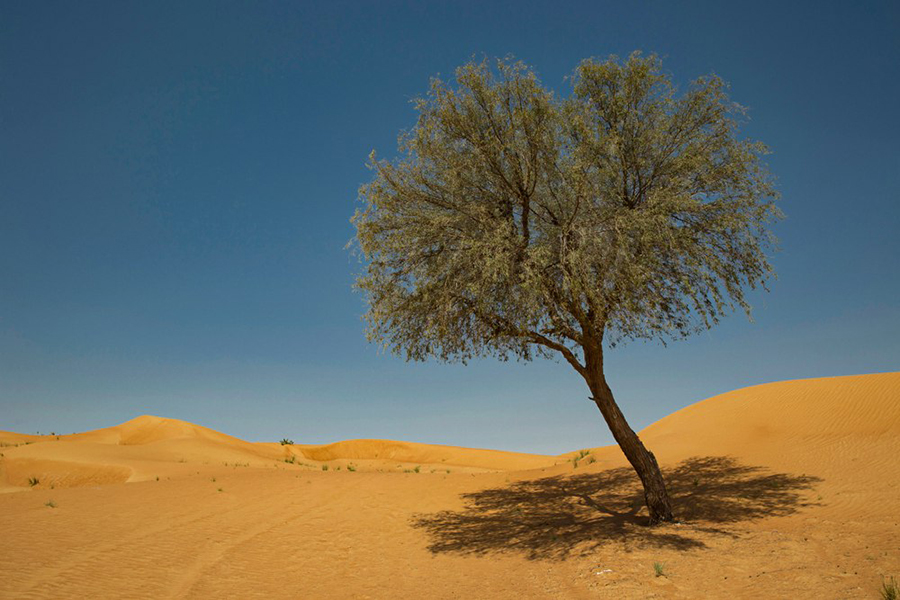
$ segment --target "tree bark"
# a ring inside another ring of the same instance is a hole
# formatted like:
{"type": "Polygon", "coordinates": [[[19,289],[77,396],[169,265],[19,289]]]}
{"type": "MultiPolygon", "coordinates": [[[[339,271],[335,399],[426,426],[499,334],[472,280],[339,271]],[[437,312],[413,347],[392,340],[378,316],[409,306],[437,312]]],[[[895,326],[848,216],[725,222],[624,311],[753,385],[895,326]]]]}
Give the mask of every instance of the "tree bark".
{"type": "Polygon", "coordinates": [[[606,381],[603,369],[602,345],[598,342],[585,346],[585,378],[593,395],[592,399],[598,407],[617,443],[638,475],[643,485],[645,502],[649,509],[650,525],[673,520],[671,504],[660,469],[653,453],[647,450],[636,433],[632,430],[618,406],[606,381]]]}

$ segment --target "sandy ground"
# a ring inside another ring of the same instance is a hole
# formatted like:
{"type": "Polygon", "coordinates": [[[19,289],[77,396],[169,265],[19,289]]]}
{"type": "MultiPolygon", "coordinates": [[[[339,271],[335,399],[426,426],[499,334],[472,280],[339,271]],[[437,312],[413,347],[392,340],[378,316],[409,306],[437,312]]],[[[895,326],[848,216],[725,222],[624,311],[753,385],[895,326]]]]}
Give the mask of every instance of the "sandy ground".
{"type": "Polygon", "coordinates": [[[187,422],[144,416],[115,427],[73,435],[37,436],[0,432],[0,526],[0,598],[613,598],[878,598],[883,577],[900,574],[900,372],[775,383],[738,390],[697,403],[650,426],[640,434],[661,462],[681,523],[648,529],[636,479],[614,446],[553,457],[378,440],[356,440],[321,446],[251,443],[187,422]]]}

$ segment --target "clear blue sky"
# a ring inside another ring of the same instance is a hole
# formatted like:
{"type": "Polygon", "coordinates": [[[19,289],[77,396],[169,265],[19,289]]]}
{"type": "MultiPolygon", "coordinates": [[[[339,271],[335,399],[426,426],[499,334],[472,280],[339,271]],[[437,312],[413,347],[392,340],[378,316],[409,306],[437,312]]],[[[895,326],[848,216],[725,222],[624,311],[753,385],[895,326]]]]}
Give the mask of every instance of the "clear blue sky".
{"type": "Polygon", "coordinates": [[[360,264],[343,249],[351,237],[357,187],[371,177],[364,164],[370,150],[393,157],[397,132],[415,123],[410,99],[426,90],[430,76],[445,75],[474,55],[515,55],[534,67],[546,85],[565,92],[564,78],[583,57],[656,51],[679,84],[712,70],[732,84],[732,97],[752,110],[744,133],[771,145],[770,168],[777,175],[787,219],[776,228],[783,247],[774,260],[779,276],[770,294],[754,296],[755,324],[736,314],[710,333],[664,347],[638,342],[609,355],[608,374],[615,393],[635,429],[703,398],[740,387],[786,379],[900,370],[900,76],[900,3],[885,2],[706,2],[59,2],[0,2],[0,430],[69,432],[108,426],[146,413],[185,419],[252,440],[292,439],[310,443],[372,437],[553,453],[612,441],[581,380],[566,363],[413,364],[378,352],[363,336],[363,299],[349,287],[360,264]]]}

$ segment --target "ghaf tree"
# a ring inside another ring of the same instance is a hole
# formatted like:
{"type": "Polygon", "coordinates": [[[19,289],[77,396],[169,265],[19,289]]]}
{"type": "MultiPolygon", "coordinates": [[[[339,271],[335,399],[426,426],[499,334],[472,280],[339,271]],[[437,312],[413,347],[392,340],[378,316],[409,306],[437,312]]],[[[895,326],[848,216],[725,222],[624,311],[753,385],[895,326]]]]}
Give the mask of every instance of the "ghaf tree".
{"type": "Polygon", "coordinates": [[[434,79],[427,95],[414,103],[419,115],[415,128],[399,136],[400,158],[393,161],[370,159],[375,178],[359,190],[364,206],[352,217],[366,265],[356,284],[368,298],[368,338],[411,360],[461,360],[490,355],[505,359],[560,355],[582,376],[616,441],[642,481],[651,523],[672,520],[672,508],[657,461],[630,427],[614,399],[604,373],[604,349],[626,340],[681,338],[711,326],[737,306],[750,314],[744,290],[764,284],[772,270],[765,254],[773,240],[766,226],[780,215],[771,178],[761,161],[765,146],[738,137],[743,109],[729,100],[724,82],[716,76],[701,77],[679,96],[657,58],[634,53],[626,60],[585,60],[575,70],[571,95],[562,99],[543,87],[531,69],[516,61],[472,62],[457,69],[455,87],[434,79]]]}

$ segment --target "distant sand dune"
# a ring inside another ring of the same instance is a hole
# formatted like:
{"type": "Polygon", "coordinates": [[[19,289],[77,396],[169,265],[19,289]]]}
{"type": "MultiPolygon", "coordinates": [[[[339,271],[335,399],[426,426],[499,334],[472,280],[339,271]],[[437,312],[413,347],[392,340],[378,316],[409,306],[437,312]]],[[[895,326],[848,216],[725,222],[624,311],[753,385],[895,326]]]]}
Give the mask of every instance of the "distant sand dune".
{"type": "Polygon", "coordinates": [[[276,443],[253,443],[198,425],[175,419],[144,415],[115,426],[76,434],[43,436],[0,432],[0,444],[4,444],[4,457],[0,462],[0,492],[29,489],[29,478],[38,477],[41,486],[67,487],[145,480],[161,476],[170,477],[191,473],[192,465],[236,465],[244,467],[270,467],[286,461],[317,468],[313,463],[326,463],[334,467],[345,466],[354,461],[364,469],[388,471],[427,467],[445,469],[449,467],[469,472],[523,470],[551,466],[561,461],[557,457],[386,440],[352,440],[323,445],[283,445],[276,443]]]}

